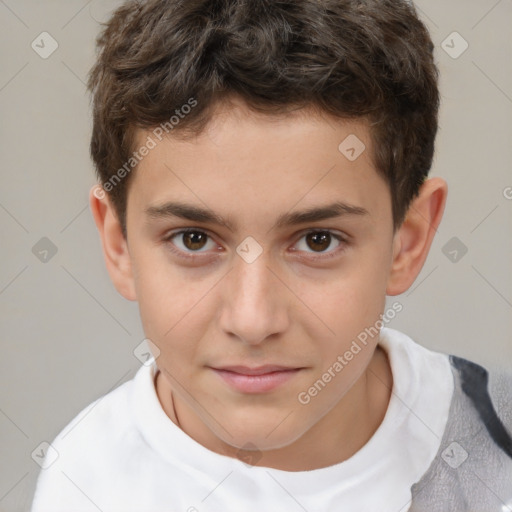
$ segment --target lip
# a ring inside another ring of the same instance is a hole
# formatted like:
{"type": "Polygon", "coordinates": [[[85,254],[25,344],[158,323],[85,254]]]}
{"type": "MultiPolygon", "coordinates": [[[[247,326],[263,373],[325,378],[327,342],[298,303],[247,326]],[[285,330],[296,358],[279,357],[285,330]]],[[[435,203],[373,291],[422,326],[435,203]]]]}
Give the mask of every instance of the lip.
{"type": "Polygon", "coordinates": [[[270,373],[274,372],[294,370],[298,368],[288,367],[280,365],[264,365],[256,367],[250,367],[239,365],[234,365],[230,366],[217,367],[213,369],[227,371],[250,376],[256,376],[270,373]]]}
{"type": "Polygon", "coordinates": [[[269,392],[279,387],[290,380],[300,372],[304,368],[295,368],[272,365],[265,365],[260,367],[228,366],[220,368],[210,368],[230,386],[240,392],[245,393],[262,393],[269,392]]]}

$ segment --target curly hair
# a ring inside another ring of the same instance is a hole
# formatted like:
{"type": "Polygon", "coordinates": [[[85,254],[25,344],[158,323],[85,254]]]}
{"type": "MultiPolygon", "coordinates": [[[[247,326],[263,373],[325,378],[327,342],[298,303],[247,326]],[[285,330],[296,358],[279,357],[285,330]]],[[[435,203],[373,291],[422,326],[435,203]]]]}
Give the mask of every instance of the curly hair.
{"type": "MultiPolygon", "coordinates": [[[[123,3],[106,22],[96,41],[98,56],[88,76],[88,89],[92,93],[93,123],[90,151],[99,181],[106,183],[132,158],[137,130],[167,125],[177,137],[199,134],[211,119],[212,107],[219,101],[234,95],[241,98],[252,110],[270,115],[285,114],[290,110],[311,107],[340,119],[364,118],[368,121],[373,145],[373,163],[390,187],[394,227],[401,225],[411,201],[416,196],[432,165],[439,107],[438,73],[433,54],[434,46],[426,27],[420,20],[412,3],[404,0],[130,0],[123,3]],[[194,105],[172,125],[168,120],[185,105],[194,105]]],[[[132,173],[125,173],[126,177],[107,189],[125,237],[127,193],[132,173]]]]}

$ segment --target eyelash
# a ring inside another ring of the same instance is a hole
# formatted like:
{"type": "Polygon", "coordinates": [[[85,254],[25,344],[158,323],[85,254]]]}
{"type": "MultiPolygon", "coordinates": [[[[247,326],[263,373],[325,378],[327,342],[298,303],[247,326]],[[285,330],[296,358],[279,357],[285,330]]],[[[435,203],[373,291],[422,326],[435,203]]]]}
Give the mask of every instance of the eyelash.
{"type": "MultiPolygon", "coordinates": [[[[301,235],[297,241],[300,241],[301,239],[309,234],[320,233],[329,233],[334,238],[340,242],[340,245],[335,249],[328,252],[322,253],[318,256],[307,256],[305,259],[316,261],[319,260],[326,260],[337,256],[345,250],[348,243],[348,239],[339,234],[328,229],[313,229],[301,233],[301,235]]],[[[212,240],[214,239],[205,231],[201,229],[192,228],[189,228],[169,233],[163,240],[169,245],[169,250],[179,257],[189,260],[194,260],[202,257],[200,252],[192,253],[188,253],[176,248],[172,241],[173,238],[188,233],[200,233],[205,235],[212,240]]]]}

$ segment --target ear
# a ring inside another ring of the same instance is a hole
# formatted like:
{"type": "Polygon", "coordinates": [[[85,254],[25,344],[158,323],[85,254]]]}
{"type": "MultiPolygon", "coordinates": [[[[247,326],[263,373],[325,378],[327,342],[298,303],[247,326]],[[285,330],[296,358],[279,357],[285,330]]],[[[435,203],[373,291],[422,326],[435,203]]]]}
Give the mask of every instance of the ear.
{"type": "Polygon", "coordinates": [[[420,189],[419,194],[412,202],[409,208],[404,221],[393,237],[393,260],[386,291],[386,295],[398,295],[406,291],[412,284],[420,272],[428,254],[433,239],[443,215],[447,194],[447,184],[442,178],[431,178],[423,183],[420,189]]]}
{"type": "Polygon", "coordinates": [[[123,235],[120,223],[108,196],[100,185],[96,185],[91,188],[89,195],[89,204],[101,239],[103,252],[108,272],[113,283],[118,292],[128,300],[136,301],[136,296],[130,256],[127,243],[123,235]]]}

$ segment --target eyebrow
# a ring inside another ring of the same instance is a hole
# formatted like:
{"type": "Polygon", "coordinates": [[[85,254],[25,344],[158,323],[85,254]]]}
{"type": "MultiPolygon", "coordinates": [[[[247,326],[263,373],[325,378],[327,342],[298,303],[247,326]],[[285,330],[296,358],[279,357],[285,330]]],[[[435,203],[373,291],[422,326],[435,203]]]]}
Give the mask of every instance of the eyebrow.
{"type": "MultiPolygon", "coordinates": [[[[337,201],[327,205],[309,208],[302,211],[290,212],[280,215],[272,229],[312,222],[315,222],[349,215],[360,216],[369,215],[369,211],[364,208],[337,201]]],[[[234,225],[231,220],[202,207],[184,203],[171,201],[160,205],[150,206],[145,209],[146,215],[153,219],[169,218],[176,217],[191,221],[218,225],[222,225],[233,231],[234,225]]]]}

